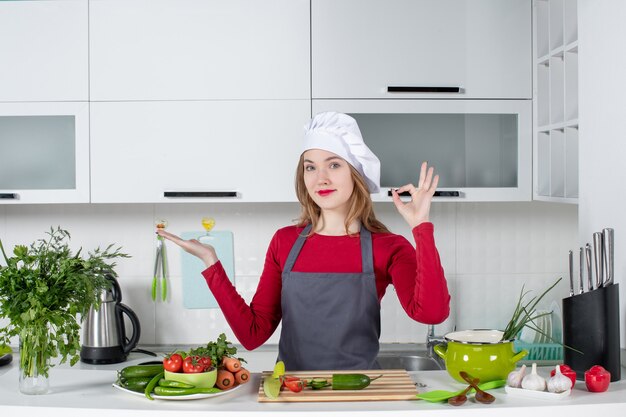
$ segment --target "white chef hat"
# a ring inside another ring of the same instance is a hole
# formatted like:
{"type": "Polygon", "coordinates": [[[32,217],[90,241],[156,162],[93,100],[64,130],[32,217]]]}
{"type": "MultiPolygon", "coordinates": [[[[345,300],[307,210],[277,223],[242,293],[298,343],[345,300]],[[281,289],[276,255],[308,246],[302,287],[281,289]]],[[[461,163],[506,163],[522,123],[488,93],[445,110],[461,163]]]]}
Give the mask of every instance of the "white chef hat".
{"type": "Polygon", "coordinates": [[[346,114],[334,112],[324,112],[316,114],[305,126],[305,136],[303,152],[312,149],[321,149],[334,153],[347,161],[362,175],[371,193],[377,193],[380,189],[380,161],[364,142],[356,120],[346,114]]]}

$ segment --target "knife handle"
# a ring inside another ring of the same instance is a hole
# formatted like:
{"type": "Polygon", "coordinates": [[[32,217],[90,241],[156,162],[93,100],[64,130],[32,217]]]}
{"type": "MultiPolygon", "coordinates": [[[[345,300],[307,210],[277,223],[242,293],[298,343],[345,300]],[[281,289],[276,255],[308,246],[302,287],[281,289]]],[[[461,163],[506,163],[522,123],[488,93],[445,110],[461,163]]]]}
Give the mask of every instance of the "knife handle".
{"type": "Polygon", "coordinates": [[[570,288],[570,296],[574,296],[574,288],[573,267],[573,251],[569,249],[568,259],[570,288]]]}
{"type": "Polygon", "coordinates": [[[606,278],[602,284],[604,287],[613,283],[614,275],[614,229],[610,228],[605,228],[602,232],[604,251],[604,257],[606,278]]]}
{"type": "Polygon", "coordinates": [[[588,285],[588,289],[589,291],[593,290],[593,284],[592,263],[592,253],[591,246],[588,242],[585,247],[586,257],[587,277],[588,285]]]}
{"type": "Polygon", "coordinates": [[[579,250],[579,291],[578,293],[580,294],[584,293],[584,276],[583,278],[584,272],[584,251],[583,247],[580,247],[579,250]]]}
{"type": "Polygon", "coordinates": [[[600,232],[593,233],[594,257],[596,275],[595,289],[599,288],[602,284],[604,275],[604,260],[603,262],[604,255],[603,246],[602,233],[600,232]]]}

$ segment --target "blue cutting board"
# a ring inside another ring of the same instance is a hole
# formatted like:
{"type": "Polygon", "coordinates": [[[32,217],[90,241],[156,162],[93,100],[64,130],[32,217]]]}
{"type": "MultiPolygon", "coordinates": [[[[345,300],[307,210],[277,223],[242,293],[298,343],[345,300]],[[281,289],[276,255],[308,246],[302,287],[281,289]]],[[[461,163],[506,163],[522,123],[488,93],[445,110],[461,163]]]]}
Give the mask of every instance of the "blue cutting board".
{"type": "MultiPolygon", "coordinates": [[[[182,250],[181,251],[182,284],[183,290],[183,304],[186,309],[204,309],[219,308],[216,300],[210,291],[206,282],[201,273],[206,268],[203,262],[198,258],[182,250]]],[[[206,238],[198,239],[203,243],[207,243],[213,246],[220,261],[230,281],[234,283],[234,254],[233,233],[229,231],[210,231],[210,238],[206,238]]],[[[192,232],[183,232],[180,237],[186,240],[191,239],[195,239],[206,234],[204,231],[196,231],[192,232]]]]}

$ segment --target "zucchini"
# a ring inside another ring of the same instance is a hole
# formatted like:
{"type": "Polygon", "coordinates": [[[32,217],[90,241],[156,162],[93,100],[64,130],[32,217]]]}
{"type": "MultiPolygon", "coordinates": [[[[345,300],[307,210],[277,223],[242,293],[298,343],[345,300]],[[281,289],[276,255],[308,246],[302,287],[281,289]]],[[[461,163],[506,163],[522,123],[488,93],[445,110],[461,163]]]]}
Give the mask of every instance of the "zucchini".
{"type": "Polygon", "coordinates": [[[159,365],[135,365],[126,367],[119,371],[119,377],[125,379],[137,378],[142,377],[152,377],[163,371],[163,365],[161,364],[159,365]]]}
{"type": "Polygon", "coordinates": [[[382,375],[372,378],[364,374],[332,374],[332,390],[360,390],[365,388],[370,385],[372,381],[381,377],[382,375]]]}

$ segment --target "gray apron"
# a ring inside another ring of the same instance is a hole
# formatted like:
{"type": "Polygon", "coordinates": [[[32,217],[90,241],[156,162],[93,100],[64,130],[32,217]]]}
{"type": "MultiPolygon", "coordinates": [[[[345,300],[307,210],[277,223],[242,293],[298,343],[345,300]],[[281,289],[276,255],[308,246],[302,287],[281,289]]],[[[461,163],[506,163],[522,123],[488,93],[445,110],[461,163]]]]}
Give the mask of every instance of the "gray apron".
{"type": "Polygon", "coordinates": [[[288,256],[282,275],[282,290],[281,294],[282,314],[282,328],[279,345],[279,359],[284,361],[288,370],[370,369],[377,368],[376,357],[379,350],[380,322],[380,309],[374,275],[371,233],[362,226],[360,233],[362,273],[323,273],[293,272],[292,269],[312,226],[308,225],[295,242],[288,256]]]}

